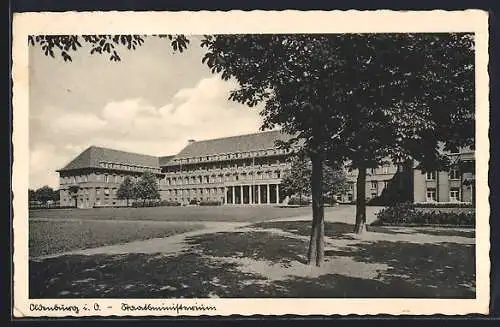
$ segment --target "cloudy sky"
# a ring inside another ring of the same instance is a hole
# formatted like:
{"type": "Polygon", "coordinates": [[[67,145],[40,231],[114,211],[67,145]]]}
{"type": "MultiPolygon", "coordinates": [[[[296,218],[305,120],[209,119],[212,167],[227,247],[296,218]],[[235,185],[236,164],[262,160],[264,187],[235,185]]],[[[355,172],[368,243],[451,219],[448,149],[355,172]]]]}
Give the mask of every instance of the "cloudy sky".
{"type": "Polygon", "coordinates": [[[222,81],[217,75],[213,75],[201,62],[203,52],[196,37],[185,54],[173,53],[168,40],[149,37],[141,48],[133,52],[121,51],[122,62],[110,62],[108,56],[90,55],[87,47],[73,55],[73,61],[65,63],[61,58],[46,57],[38,47],[30,47],[30,115],[29,119],[30,143],[30,170],[29,175],[30,189],[47,185],[58,188],[58,176],[55,170],[61,168],[87,147],[93,145],[158,156],[176,154],[187,144],[187,140],[192,138],[197,140],[256,132],[260,125],[259,108],[249,108],[227,100],[230,90],[236,88],[234,83],[222,81]]]}

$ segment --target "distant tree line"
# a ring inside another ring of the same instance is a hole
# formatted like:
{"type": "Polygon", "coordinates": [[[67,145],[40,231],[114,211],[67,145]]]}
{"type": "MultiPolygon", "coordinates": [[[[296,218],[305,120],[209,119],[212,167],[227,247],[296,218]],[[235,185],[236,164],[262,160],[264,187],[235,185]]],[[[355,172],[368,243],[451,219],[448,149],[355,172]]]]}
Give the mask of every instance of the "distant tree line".
{"type": "Polygon", "coordinates": [[[59,201],[60,197],[59,192],[59,190],[56,190],[46,185],[42,187],[35,190],[36,189],[29,189],[28,192],[29,202],[32,203],[37,203],[45,205],[50,203],[59,201]]]}

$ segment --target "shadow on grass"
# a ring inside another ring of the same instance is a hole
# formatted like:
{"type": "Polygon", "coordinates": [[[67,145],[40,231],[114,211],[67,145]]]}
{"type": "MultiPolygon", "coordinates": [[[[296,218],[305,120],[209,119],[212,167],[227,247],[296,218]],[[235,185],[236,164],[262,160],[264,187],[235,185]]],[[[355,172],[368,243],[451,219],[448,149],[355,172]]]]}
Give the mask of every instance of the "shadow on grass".
{"type": "Polygon", "coordinates": [[[299,239],[277,235],[267,232],[256,231],[254,232],[223,232],[196,236],[187,238],[187,243],[191,246],[194,251],[199,251],[206,255],[218,257],[248,258],[256,260],[264,260],[284,264],[294,261],[306,263],[307,242],[299,239]]]}
{"type": "Polygon", "coordinates": [[[375,280],[350,277],[331,273],[312,278],[306,277],[292,277],[279,280],[269,280],[263,275],[245,272],[235,263],[220,258],[248,258],[275,263],[285,266],[292,261],[304,262],[308,242],[261,231],[251,232],[231,232],[200,235],[186,239],[190,247],[186,252],[168,256],[160,254],[89,255],[70,255],[30,262],[29,298],[204,298],[214,296],[229,298],[310,297],[353,298],[470,298],[475,296],[472,286],[475,278],[474,257],[474,246],[450,243],[440,244],[414,244],[406,242],[392,242],[358,243],[348,250],[326,250],[327,257],[345,256],[360,262],[386,264],[391,267],[375,280]]]}
{"type": "Polygon", "coordinates": [[[349,257],[357,261],[368,263],[380,263],[390,265],[389,269],[383,273],[382,280],[391,285],[396,285],[402,282],[407,282],[420,289],[428,288],[433,289],[434,297],[446,297],[475,298],[475,246],[468,244],[445,243],[433,244],[417,244],[405,242],[378,241],[376,242],[356,244],[355,249],[351,248],[347,250],[325,250],[325,257],[337,257],[342,256],[349,257]]]}
{"type": "MultiPolygon", "coordinates": [[[[311,221],[270,221],[272,222],[267,222],[252,224],[249,228],[276,229],[280,229],[287,232],[302,236],[310,236],[311,232],[311,221]]],[[[353,237],[346,234],[352,233],[354,229],[354,225],[338,222],[325,222],[325,236],[340,239],[354,239],[353,237]]]]}
{"type": "Polygon", "coordinates": [[[86,256],[66,256],[54,259],[47,259],[42,263],[30,262],[30,298],[206,298],[215,295],[224,298],[426,298],[439,297],[433,288],[427,287],[419,287],[403,280],[396,280],[391,283],[334,274],[323,275],[317,278],[293,277],[289,279],[266,283],[263,276],[241,272],[235,264],[221,263],[193,254],[184,254],[172,257],[157,257],[147,254],[130,254],[115,256],[102,255],[86,256]]]}
{"type": "MultiPolygon", "coordinates": [[[[382,226],[368,225],[367,230],[371,232],[390,234],[394,235],[399,234],[412,234],[419,233],[437,236],[456,236],[470,238],[475,238],[475,230],[460,230],[449,228],[436,228],[428,227],[424,228],[416,227],[406,228],[408,227],[388,226],[382,226]]],[[[287,232],[303,236],[310,236],[311,230],[311,221],[272,221],[253,224],[250,227],[266,229],[280,229],[287,232]]],[[[325,222],[325,236],[338,239],[355,239],[349,235],[354,232],[354,225],[340,222],[325,222]]]]}
{"type": "Polygon", "coordinates": [[[262,280],[262,277],[243,273],[238,270],[235,264],[221,264],[195,254],[188,253],[175,256],[165,256],[148,254],[102,255],[85,256],[79,255],[69,255],[45,260],[41,262],[30,262],[30,298],[208,298],[212,292],[220,296],[230,294],[236,297],[245,297],[250,296],[245,290],[245,282],[262,280]]]}

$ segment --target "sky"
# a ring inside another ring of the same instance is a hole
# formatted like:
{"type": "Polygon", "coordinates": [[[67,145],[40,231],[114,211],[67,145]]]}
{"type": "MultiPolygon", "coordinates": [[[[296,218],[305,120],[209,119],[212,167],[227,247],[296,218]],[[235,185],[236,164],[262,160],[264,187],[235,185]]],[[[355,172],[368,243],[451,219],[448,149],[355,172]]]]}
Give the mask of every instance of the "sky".
{"type": "Polygon", "coordinates": [[[59,57],[46,57],[39,47],[29,47],[29,84],[30,88],[29,119],[29,141],[30,153],[29,186],[33,189],[46,185],[58,189],[59,179],[56,170],[63,167],[85,149],[92,145],[157,156],[177,154],[186,145],[189,139],[200,140],[256,132],[261,124],[260,107],[251,108],[228,100],[229,92],[238,86],[234,81],[224,81],[217,75],[213,75],[201,61],[204,51],[199,45],[200,37],[192,36],[189,48],[183,53],[174,53],[167,39],[148,37],[143,46],[134,51],[121,50],[121,62],[112,62],[107,55],[90,55],[87,46],[72,55],[73,62],[65,62],[59,57]]]}

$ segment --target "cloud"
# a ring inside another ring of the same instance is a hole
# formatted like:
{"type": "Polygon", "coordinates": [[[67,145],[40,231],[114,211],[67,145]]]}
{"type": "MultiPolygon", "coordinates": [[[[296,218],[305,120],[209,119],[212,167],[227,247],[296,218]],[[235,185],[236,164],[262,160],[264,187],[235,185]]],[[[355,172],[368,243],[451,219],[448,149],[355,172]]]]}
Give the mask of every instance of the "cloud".
{"type": "Polygon", "coordinates": [[[118,101],[111,101],[99,110],[73,112],[65,108],[52,107],[43,114],[32,118],[36,123],[36,135],[30,138],[31,143],[30,187],[38,187],[47,184],[58,187],[58,179],[54,171],[72,159],[90,145],[100,146],[153,155],[168,155],[177,153],[186,145],[188,139],[200,140],[256,132],[262,123],[258,108],[250,108],[228,100],[229,92],[236,87],[236,83],[223,81],[217,76],[212,77],[200,79],[193,87],[180,89],[171,97],[170,102],[157,106],[150,104],[147,99],[137,97],[118,101]]]}

